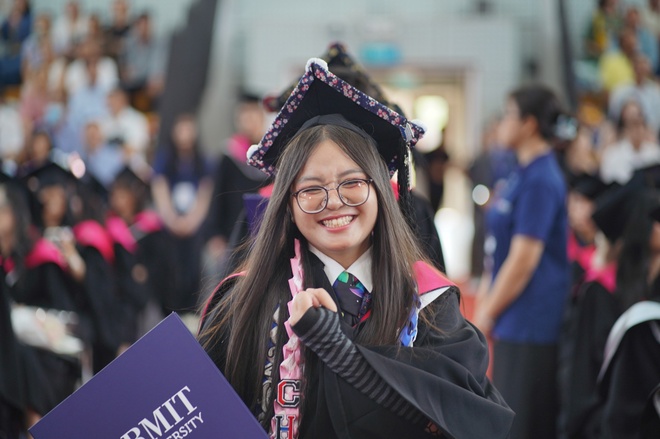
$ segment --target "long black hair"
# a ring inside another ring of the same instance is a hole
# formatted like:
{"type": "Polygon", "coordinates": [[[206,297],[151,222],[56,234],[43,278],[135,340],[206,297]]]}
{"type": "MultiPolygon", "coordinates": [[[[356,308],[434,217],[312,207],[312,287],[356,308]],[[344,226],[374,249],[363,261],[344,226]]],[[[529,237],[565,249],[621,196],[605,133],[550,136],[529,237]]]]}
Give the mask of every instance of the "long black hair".
{"type": "MultiPolygon", "coordinates": [[[[293,256],[294,238],[301,241],[301,257],[304,271],[303,288],[312,287],[310,254],[304,238],[291,219],[292,187],[299,173],[316,147],[324,140],[331,140],[373,180],[373,195],[378,199],[378,213],[372,236],[373,259],[372,270],[374,282],[371,316],[355,340],[368,345],[396,345],[399,329],[409,316],[415,300],[416,288],[413,263],[424,258],[398,205],[390,185],[387,167],[377,151],[375,143],[348,129],[333,125],[319,125],[299,132],[288,145],[278,162],[278,171],[271,197],[257,235],[248,245],[247,257],[240,269],[246,273],[236,281],[235,286],[219,304],[220,320],[200,335],[206,349],[211,349],[218,341],[226,346],[226,362],[223,371],[234,388],[250,408],[259,404],[267,410],[264,423],[270,422],[272,415],[272,394],[269,401],[260,401],[264,368],[274,312],[279,307],[277,322],[280,328],[288,318],[287,303],[291,298],[287,281],[291,276],[289,259],[293,256]]],[[[279,380],[278,368],[282,347],[286,340],[286,331],[279,329],[272,372],[273,384],[279,380]]],[[[312,373],[307,367],[303,383],[303,391],[312,373]]]]}
{"type": "Polygon", "coordinates": [[[631,211],[622,236],[623,244],[618,259],[616,296],[624,310],[638,302],[650,298],[654,293],[653,288],[654,280],[649,278],[651,266],[651,252],[650,243],[654,225],[654,221],[649,214],[658,204],[658,191],[650,189],[644,189],[635,194],[631,204],[631,211]]]}
{"type": "Polygon", "coordinates": [[[34,246],[35,240],[35,233],[32,227],[31,215],[28,206],[26,194],[23,188],[14,182],[7,182],[0,184],[0,209],[6,208],[10,209],[14,220],[13,242],[9,254],[2,254],[3,258],[11,257],[15,264],[15,269],[17,273],[21,273],[25,267],[25,259],[34,246]]]}

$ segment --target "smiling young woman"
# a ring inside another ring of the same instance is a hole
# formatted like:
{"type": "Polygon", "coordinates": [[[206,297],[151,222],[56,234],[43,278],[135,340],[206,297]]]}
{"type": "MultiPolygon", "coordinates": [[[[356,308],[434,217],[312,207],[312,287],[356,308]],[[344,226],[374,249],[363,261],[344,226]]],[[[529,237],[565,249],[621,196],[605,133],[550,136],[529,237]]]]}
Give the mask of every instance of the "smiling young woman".
{"type": "Polygon", "coordinates": [[[406,218],[405,201],[409,191],[406,171],[408,152],[424,130],[331,74],[323,64],[314,60],[260,144],[248,154],[253,165],[275,175],[274,188],[256,237],[249,244],[239,273],[222,282],[212,296],[203,314],[199,341],[272,438],[342,438],[507,437],[513,414],[485,376],[489,356],[483,335],[460,315],[458,289],[427,263],[406,218]],[[399,170],[401,208],[389,183],[393,171],[399,170]]]}

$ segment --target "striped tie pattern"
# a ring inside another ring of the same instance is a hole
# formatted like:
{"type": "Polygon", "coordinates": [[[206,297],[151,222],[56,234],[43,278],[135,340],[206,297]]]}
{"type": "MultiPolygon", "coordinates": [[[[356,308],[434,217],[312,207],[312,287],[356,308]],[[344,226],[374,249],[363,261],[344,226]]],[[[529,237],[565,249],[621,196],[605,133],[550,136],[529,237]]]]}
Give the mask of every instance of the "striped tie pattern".
{"type": "Polygon", "coordinates": [[[348,272],[344,271],[338,277],[334,283],[333,288],[338,299],[341,311],[341,316],[344,321],[352,326],[356,326],[368,311],[370,307],[371,298],[371,294],[355,276],[348,272]]]}

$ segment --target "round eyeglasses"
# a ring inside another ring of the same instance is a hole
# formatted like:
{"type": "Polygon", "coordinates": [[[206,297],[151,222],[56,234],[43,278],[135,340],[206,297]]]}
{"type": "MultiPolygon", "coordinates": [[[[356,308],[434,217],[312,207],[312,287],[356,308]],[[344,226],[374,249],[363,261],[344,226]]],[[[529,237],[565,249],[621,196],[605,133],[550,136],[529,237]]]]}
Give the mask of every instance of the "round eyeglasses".
{"type": "Polygon", "coordinates": [[[350,179],[340,183],[334,188],[329,189],[322,186],[313,186],[302,189],[292,194],[296,199],[298,205],[303,212],[310,214],[318,213],[322,211],[326,208],[329,197],[329,191],[336,190],[342,203],[348,206],[353,207],[359,206],[363,204],[368,200],[370,193],[370,185],[374,179],[350,179]]]}

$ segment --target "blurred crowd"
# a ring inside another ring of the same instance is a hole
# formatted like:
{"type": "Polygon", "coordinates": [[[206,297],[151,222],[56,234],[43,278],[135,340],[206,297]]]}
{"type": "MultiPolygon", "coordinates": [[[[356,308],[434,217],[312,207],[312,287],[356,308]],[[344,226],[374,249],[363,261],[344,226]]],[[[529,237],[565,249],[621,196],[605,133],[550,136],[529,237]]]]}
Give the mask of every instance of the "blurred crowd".
{"type": "Polygon", "coordinates": [[[0,15],[0,260],[2,280],[0,310],[0,430],[9,427],[15,430],[0,432],[0,437],[18,437],[20,431],[40,418],[172,311],[178,311],[193,332],[201,294],[221,274],[235,224],[243,209],[242,192],[255,191],[265,184],[265,175],[245,165],[246,150],[263,136],[265,121],[259,97],[248,94],[236,96],[235,133],[228,141],[222,158],[209,157],[200,142],[195,114],[179,114],[159,139],[158,106],[165,82],[168,42],[165,36],[156,36],[150,14],[131,10],[128,0],[114,0],[106,14],[89,14],[74,0],[56,15],[33,13],[29,0],[14,0],[5,16],[0,15]]]}

